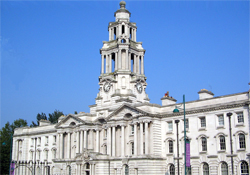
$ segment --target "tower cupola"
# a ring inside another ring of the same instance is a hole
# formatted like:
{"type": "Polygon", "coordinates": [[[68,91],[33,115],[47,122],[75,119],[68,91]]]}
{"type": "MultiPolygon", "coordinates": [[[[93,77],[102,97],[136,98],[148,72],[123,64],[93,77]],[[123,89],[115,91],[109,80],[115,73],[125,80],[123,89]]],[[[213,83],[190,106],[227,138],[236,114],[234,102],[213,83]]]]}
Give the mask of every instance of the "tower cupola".
{"type": "Polygon", "coordinates": [[[130,18],[129,20],[131,13],[124,7],[126,6],[126,2],[125,1],[121,1],[120,4],[120,9],[117,10],[114,15],[116,17],[116,21],[125,21],[129,22],[130,18]]]}

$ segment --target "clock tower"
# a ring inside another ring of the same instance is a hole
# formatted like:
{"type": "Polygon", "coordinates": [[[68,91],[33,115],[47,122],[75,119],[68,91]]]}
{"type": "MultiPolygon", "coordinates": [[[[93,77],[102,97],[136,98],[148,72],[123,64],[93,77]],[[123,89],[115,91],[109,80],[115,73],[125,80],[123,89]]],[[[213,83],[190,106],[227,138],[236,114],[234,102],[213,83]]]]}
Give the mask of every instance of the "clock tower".
{"type": "Polygon", "coordinates": [[[125,8],[126,4],[123,0],[120,3],[120,8],[114,14],[115,18],[115,22],[110,22],[108,26],[109,36],[109,41],[103,41],[103,46],[100,50],[101,58],[101,74],[99,77],[99,92],[96,99],[96,109],[99,108],[99,109],[107,107],[112,108],[112,106],[116,107],[123,103],[132,103],[130,104],[150,102],[145,90],[147,85],[146,80],[144,73],[144,57],[145,51],[142,46],[142,42],[137,42],[136,38],[136,34],[137,28],[136,23],[130,22],[131,13],[125,8]]]}

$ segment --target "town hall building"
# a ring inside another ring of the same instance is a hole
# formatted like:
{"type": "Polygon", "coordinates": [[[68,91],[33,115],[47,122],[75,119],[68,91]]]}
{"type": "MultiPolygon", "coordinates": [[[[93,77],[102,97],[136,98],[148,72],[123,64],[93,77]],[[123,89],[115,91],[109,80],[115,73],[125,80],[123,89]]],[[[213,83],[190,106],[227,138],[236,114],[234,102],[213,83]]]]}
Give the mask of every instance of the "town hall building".
{"type": "Polygon", "coordinates": [[[40,175],[170,175],[185,174],[200,175],[227,175],[232,174],[249,175],[249,158],[250,154],[249,143],[249,91],[217,97],[210,91],[203,89],[198,92],[199,99],[194,101],[176,104],[176,100],[167,93],[161,99],[162,105],[152,104],[145,90],[147,86],[144,65],[145,50],[142,46],[142,42],[138,42],[136,36],[137,28],[136,23],[130,21],[131,14],[126,8],[126,2],[120,1],[120,8],[115,13],[115,21],[108,23],[109,41],[103,41],[103,46],[100,50],[101,57],[100,61],[101,67],[101,73],[99,77],[99,91],[95,100],[95,104],[91,105],[89,114],[83,112],[61,116],[55,125],[46,120],[41,120],[38,127],[29,127],[17,128],[14,133],[12,155],[13,167],[11,171],[15,174],[40,175]],[[177,110],[176,106],[185,107],[185,113],[182,109],[177,110]]]}

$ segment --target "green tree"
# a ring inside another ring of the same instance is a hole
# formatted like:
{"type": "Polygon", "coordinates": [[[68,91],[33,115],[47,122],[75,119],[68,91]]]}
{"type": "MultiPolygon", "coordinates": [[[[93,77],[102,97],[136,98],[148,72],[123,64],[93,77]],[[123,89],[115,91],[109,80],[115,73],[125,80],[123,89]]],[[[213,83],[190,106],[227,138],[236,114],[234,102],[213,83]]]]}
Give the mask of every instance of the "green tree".
{"type": "Polygon", "coordinates": [[[37,122],[36,124],[33,120],[31,125],[30,126],[30,127],[34,127],[39,125],[39,121],[42,119],[47,120],[47,118],[46,114],[42,112],[41,115],[39,112],[36,117],[37,121],[37,122]]]}
{"type": "Polygon", "coordinates": [[[8,174],[9,172],[10,160],[11,144],[12,136],[14,132],[15,128],[17,128],[27,126],[27,121],[22,119],[17,119],[19,120],[15,120],[11,125],[8,121],[5,125],[0,131],[0,174],[8,174]]]}
{"type": "Polygon", "coordinates": [[[65,114],[62,113],[64,112],[58,111],[60,110],[55,110],[54,112],[50,114],[49,112],[49,116],[48,120],[52,123],[54,124],[57,123],[59,117],[65,114]]]}

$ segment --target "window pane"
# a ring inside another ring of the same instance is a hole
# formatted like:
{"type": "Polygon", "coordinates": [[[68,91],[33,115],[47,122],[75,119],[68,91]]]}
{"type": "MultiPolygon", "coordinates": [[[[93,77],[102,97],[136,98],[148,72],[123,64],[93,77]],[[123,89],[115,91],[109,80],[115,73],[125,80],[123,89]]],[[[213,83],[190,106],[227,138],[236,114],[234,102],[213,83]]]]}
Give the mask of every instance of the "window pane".
{"type": "Polygon", "coordinates": [[[244,123],[244,118],[243,113],[237,113],[238,123],[244,123]]]}
{"type": "Polygon", "coordinates": [[[175,168],[173,164],[170,166],[170,175],[175,175],[175,168]]]}
{"type": "Polygon", "coordinates": [[[202,151],[207,151],[207,139],[204,137],[201,138],[202,144],[202,151]]]}
{"type": "Polygon", "coordinates": [[[172,122],[168,122],[168,131],[173,131],[173,123],[172,122]]]}
{"type": "Polygon", "coordinates": [[[209,167],[207,163],[204,163],[203,166],[203,175],[209,175],[209,167]]]}
{"type": "Polygon", "coordinates": [[[125,165],[125,175],[129,175],[129,169],[128,165],[125,165]]]}
{"type": "Polygon", "coordinates": [[[220,136],[219,139],[220,137],[220,150],[225,150],[226,149],[225,138],[224,136],[220,136]]]}
{"type": "Polygon", "coordinates": [[[244,134],[239,134],[239,144],[240,148],[246,148],[245,143],[245,138],[244,134]]]}
{"type": "Polygon", "coordinates": [[[243,161],[241,164],[241,175],[249,175],[248,164],[247,162],[243,161]]]}
{"type": "Polygon", "coordinates": [[[201,117],[203,118],[200,118],[201,126],[202,127],[206,127],[206,122],[205,117],[201,117]]]}
{"type": "Polygon", "coordinates": [[[190,120],[186,119],[186,129],[190,128],[189,127],[189,121],[190,120]]]}
{"type": "Polygon", "coordinates": [[[169,153],[173,153],[173,141],[170,140],[169,143],[169,153]]]}
{"type": "Polygon", "coordinates": [[[221,165],[221,175],[228,175],[228,168],[227,163],[223,162],[221,165]]]}
{"type": "Polygon", "coordinates": [[[224,117],[225,116],[222,115],[218,116],[218,120],[219,126],[223,126],[224,124],[224,117]]]}

